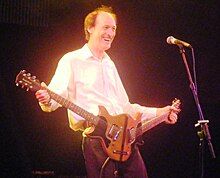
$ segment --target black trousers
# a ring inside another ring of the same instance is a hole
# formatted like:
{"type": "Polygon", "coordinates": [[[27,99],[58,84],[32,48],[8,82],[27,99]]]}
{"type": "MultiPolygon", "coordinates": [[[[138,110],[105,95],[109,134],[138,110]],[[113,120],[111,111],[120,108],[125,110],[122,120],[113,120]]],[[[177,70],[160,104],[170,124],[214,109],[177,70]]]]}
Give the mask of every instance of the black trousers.
{"type": "Polygon", "coordinates": [[[139,150],[137,146],[134,146],[132,153],[127,161],[123,162],[114,161],[114,160],[108,158],[108,156],[104,153],[99,140],[95,139],[85,138],[83,138],[82,147],[85,160],[86,169],[88,178],[116,178],[114,177],[121,178],[148,178],[147,173],[144,162],[140,154],[139,150]]]}

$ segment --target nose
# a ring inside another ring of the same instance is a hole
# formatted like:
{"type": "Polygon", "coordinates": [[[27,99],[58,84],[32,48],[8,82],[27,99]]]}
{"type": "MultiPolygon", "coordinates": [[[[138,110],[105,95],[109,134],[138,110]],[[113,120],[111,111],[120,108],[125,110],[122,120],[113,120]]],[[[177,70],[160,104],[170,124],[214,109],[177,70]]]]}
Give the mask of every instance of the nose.
{"type": "Polygon", "coordinates": [[[112,37],[114,37],[116,33],[116,30],[114,28],[110,28],[107,30],[107,34],[111,36],[112,37]]]}

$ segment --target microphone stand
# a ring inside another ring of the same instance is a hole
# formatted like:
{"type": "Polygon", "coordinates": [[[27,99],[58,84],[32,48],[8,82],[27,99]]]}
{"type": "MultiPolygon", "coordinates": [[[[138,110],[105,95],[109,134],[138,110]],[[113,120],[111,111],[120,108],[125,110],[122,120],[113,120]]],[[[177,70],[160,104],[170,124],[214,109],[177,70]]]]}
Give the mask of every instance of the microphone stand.
{"type": "MultiPolygon", "coordinates": [[[[199,149],[200,154],[201,158],[200,157],[201,174],[201,178],[203,178],[204,174],[203,156],[204,148],[204,139],[206,139],[208,144],[209,150],[212,157],[212,158],[216,158],[215,154],[211,141],[211,136],[209,132],[208,123],[209,121],[204,119],[204,117],[200,104],[198,96],[197,89],[193,81],[186,58],[185,53],[185,51],[182,44],[178,44],[183,61],[184,62],[190,84],[190,88],[193,94],[194,99],[198,110],[199,115],[199,119],[197,124],[195,124],[195,127],[201,126],[200,127],[201,130],[197,132],[197,136],[198,135],[200,140],[199,149]]],[[[191,48],[192,50],[194,49],[192,48],[191,48]]]]}

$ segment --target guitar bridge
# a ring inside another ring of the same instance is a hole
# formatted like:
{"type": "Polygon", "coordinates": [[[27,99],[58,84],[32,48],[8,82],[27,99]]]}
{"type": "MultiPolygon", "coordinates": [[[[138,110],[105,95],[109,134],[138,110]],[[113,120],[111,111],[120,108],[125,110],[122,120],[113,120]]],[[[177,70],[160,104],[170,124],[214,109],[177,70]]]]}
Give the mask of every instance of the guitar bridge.
{"type": "Polygon", "coordinates": [[[128,155],[128,152],[125,151],[115,150],[113,152],[114,154],[127,155],[128,155]]]}

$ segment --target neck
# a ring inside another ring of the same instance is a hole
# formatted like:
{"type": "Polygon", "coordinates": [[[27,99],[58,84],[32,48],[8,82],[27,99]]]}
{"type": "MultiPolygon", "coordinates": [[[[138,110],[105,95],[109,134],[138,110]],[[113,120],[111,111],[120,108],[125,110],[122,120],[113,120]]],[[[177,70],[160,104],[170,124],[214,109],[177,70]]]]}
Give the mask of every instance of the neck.
{"type": "Polygon", "coordinates": [[[93,45],[89,42],[88,41],[88,46],[91,51],[93,55],[99,59],[102,59],[104,55],[104,52],[106,52],[98,47],[99,46],[93,45]]]}

